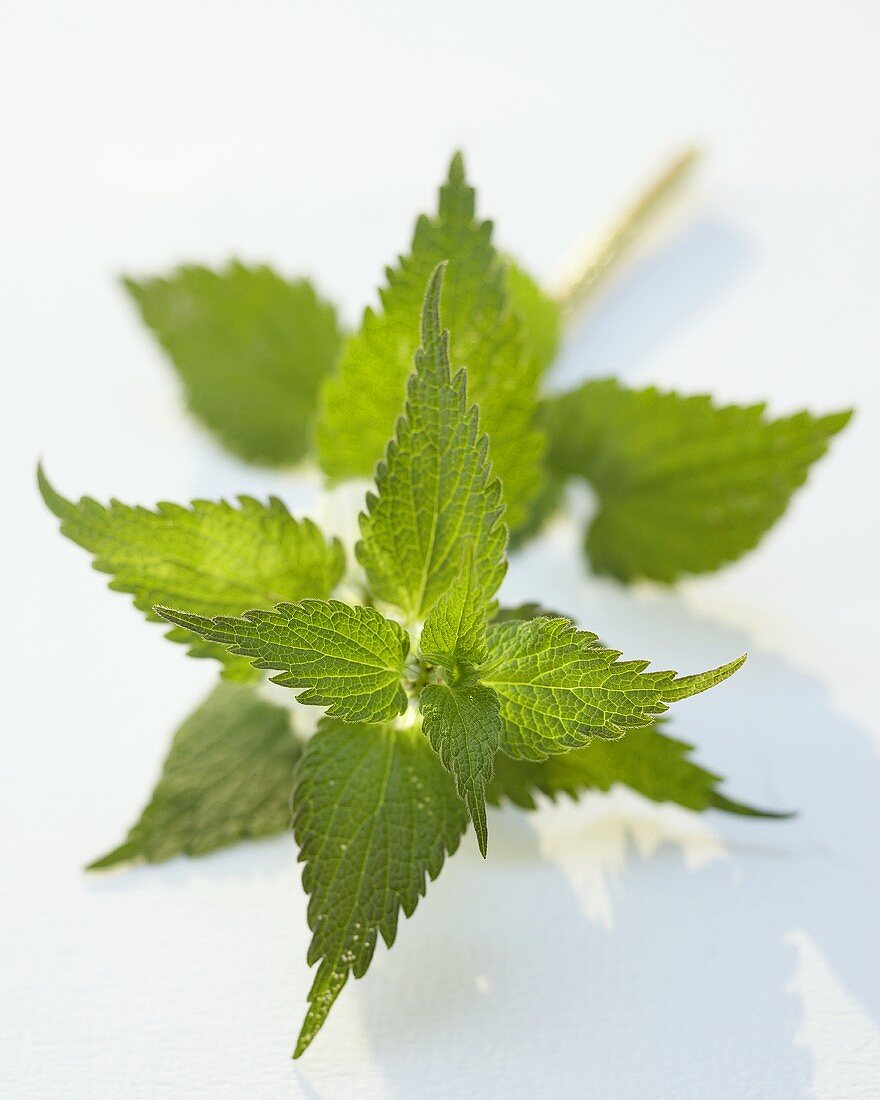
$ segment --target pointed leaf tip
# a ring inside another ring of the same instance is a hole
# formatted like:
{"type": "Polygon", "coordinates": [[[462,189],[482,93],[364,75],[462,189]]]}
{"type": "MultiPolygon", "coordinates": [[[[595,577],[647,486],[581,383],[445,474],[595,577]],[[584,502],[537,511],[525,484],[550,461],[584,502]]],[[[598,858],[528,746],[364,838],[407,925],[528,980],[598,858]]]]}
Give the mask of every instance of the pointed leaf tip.
{"type": "Polygon", "coordinates": [[[721,778],[692,760],[693,747],[664,734],[661,720],[649,727],[630,731],[621,741],[592,743],[544,761],[515,760],[500,753],[496,760],[495,774],[487,790],[487,803],[498,806],[504,799],[523,809],[534,810],[539,807],[535,797],[539,792],[553,800],[563,795],[576,799],[590,790],[608,791],[618,784],[626,786],[654,802],[676,804],[692,811],[700,812],[711,809],[750,818],[786,819],[791,815],[748,805],[726,796],[720,788],[721,778]]]}
{"type": "Polygon", "coordinates": [[[194,616],[189,613],[177,610],[160,604],[155,604],[152,609],[160,617],[178,626],[189,627],[194,616]]]}
{"type": "Polygon", "coordinates": [[[464,180],[465,176],[465,167],[464,158],[462,150],[458,149],[453,154],[449,164],[448,177],[449,182],[459,182],[464,180]]]}
{"type": "Polygon", "coordinates": [[[556,478],[580,477],[592,483],[601,503],[589,527],[585,547],[596,571],[627,582],[645,578],[672,584],[685,575],[711,572],[753,550],[785,511],[794,493],[804,484],[811,467],[826,453],[834,436],[844,428],[849,418],[847,411],[817,417],[804,410],[779,419],[769,416],[764,405],[719,405],[707,394],[689,396],[652,387],[634,390],[612,379],[591,380],[546,402],[542,419],[550,441],[548,465],[556,478]],[[705,455],[725,456],[708,480],[704,475],[705,455]],[[669,462],[668,445],[675,441],[675,462],[669,462]],[[668,527],[674,513],[676,536],[670,539],[668,527]]]}
{"type": "Polygon", "coordinates": [[[447,178],[442,182],[436,213],[418,217],[409,253],[388,270],[378,309],[366,313],[360,331],[348,338],[336,368],[325,382],[317,426],[318,456],[324,472],[332,479],[372,475],[397,425],[401,394],[405,394],[420,336],[419,321],[426,285],[438,261],[448,259],[450,263],[442,305],[442,322],[449,333],[450,359],[457,367],[467,364],[469,400],[479,406],[481,427],[492,441],[492,467],[502,483],[512,526],[524,522],[529,501],[538,494],[543,478],[544,435],[534,416],[543,365],[533,345],[526,313],[532,313],[536,289],[526,295],[530,305],[521,308],[513,302],[506,280],[506,267],[492,242],[491,223],[476,218],[474,189],[465,182],[462,154],[444,158],[447,178]]]}
{"type": "Polygon", "coordinates": [[[309,1020],[304,1023],[297,1040],[294,1051],[292,1055],[292,1060],[297,1060],[303,1055],[310,1045],[316,1033],[316,1029],[309,1026],[309,1020]]]}
{"type": "MultiPolygon", "coordinates": [[[[56,492],[40,466],[36,478],[47,507],[59,518],[62,535],[90,553],[98,570],[111,576],[110,588],[132,596],[135,607],[151,621],[162,617],[186,629],[179,606],[199,616],[241,613],[257,607],[312,597],[327,598],[345,571],[344,553],[338,541],[326,539],[314,522],[295,519],[279,499],[271,497],[265,504],[249,496],[240,496],[237,503],[199,499],[186,505],[160,501],[154,508],[127,505],[113,498],[106,505],[86,496],[73,503],[56,492]]],[[[220,646],[202,644],[189,633],[173,630],[165,636],[187,647],[194,657],[217,657],[236,678],[256,678],[249,664],[234,657],[220,646]]]]}
{"type": "Polygon", "coordinates": [[[205,616],[178,611],[159,605],[154,608],[157,615],[188,630],[233,655],[246,658],[256,669],[275,670],[272,682],[297,690],[302,703],[330,708],[327,712],[353,722],[377,722],[395,717],[406,709],[406,694],[401,683],[410,642],[406,630],[371,607],[349,605],[340,601],[306,598],[294,603],[280,603],[271,609],[255,609],[238,616],[205,616]]]}
{"type": "Polygon", "coordinates": [[[485,810],[480,817],[472,816],[478,843],[479,850],[483,858],[487,860],[487,850],[488,840],[485,810]]]}
{"type": "Polygon", "coordinates": [[[734,815],[784,821],[798,817],[798,811],[783,811],[769,810],[747,804],[730,798],[718,791],[711,793],[709,801],[709,807],[734,815]]]}
{"type": "Polygon", "coordinates": [[[677,678],[664,691],[663,696],[664,702],[676,702],[700,693],[718,685],[730,677],[742,667],[749,656],[745,653],[734,660],[717,668],[705,672],[677,678]]]}
{"type": "Polygon", "coordinates": [[[303,884],[310,897],[308,912],[313,937],[307,956],[310,965],[321,960],[308,996],[309,1006],[293,1054],[298,1059],[320,1030],[349,977],[360,978],[367,972],[379,937],[390,947],[395,939],[401,914],[411,916],[425,893],[427,881],[438,876],[446,856],[456,851],[467,824],[467,815],[453,782],[417,726],[405,729],[386,724],[349,724],[325,718],[305,750],[296,776],[294,833],[304,865],[303,884]]]}
{"type": "Polygon", "coordinates": [[[84,869],[86,872],[105,870],[123,863],[133,861],[141,855],[140,847],[136,841],[129,840],[109,852],[86,865],[84,869]]]}
{"type": "Polygon", "coordinates": [[[424,347],[429,347],[438,340],[441,332],[440,323],[440,300],[447,263],[444,259],[438,263],[431,274],[426,290],[423,302],[421,324],[422,343],[424,347]]]}
{"type": "Polygon", "coordinates": [[[59,519],[63,521],[77,512],[74,504],[62,496],[51,484],[45,472],[42,460],[37,463],[37,486],[43,500],[49,510],[59,519]]]}
{"type": "Polygon", "coordinates": [[[263,699],[252,685],[221,680],[199,707],[178,728],[149,801],[122,844],[92,862],[85,870],[94,871],[134,862],[159,863],[182,854],[197,858],[244,840],[281,833],[290,827],[290,791],[294,770],[304,747],[293,727],[288,709],[263,699]]]}
{"type": "Polygon", "coordinates": [[[501,738],[502,727],[498,697],[493,690],[477,682],[461,683],[428,685],[422,692],[419,703],[423,719],[423,729],[431,746],[454,779],[458,795],[466,805],[473,824],[481,855],[486,859],[488,832],[484,793],[493,773],[493,763],[501,738]]]}

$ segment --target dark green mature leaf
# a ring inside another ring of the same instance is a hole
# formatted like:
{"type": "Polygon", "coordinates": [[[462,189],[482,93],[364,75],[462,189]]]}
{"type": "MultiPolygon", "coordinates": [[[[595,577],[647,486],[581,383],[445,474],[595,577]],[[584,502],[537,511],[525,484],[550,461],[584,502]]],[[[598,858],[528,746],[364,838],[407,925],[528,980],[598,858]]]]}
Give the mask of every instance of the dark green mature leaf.
{"type": "Polygon", "coordinates": [[[620,653],[601,646],[595,635],[576,629],[570,620],[539,617],[525,622],[510,621],[490,626],[487,636],[488,660],[478,671],[479,679],[496,691],[500,700],[503,728],[500,748],[512,757],[536,760],[583,745],[594,737],[617,738],[634,729],[652,724],[656,716],[668,709],[666,704],[704,691],[730,676],[744,663],[744,656],[718,669],[680,679],[671,671],[647,672],[647,661],[619,661],[620,653]]]}
{"type": "MultiPolygon", "coordinates": [[[[61,532],[94,555],[93,568],[112,575],[111,589],[132,594],[136,607],[156,622],[155,604],[181,605],[201,615],[239,614],[243,611],[307,597],[327,598],[341,578],[346,565],[339,540],[327,541],[312,521],[294,519],[281,501],[273,497],[265,505],[249,497],[240,497],[238,507],[226,502],[194,501],[188,507],[160,502],[154,511],[112,500],[107,507],[86,496],[74,504],[56,492],[40,468],[37,480],[46,505],[61,521],[61,532]]],[[[239,678],[250,674],[248,665],[215,646],[207,645],[191,633],[173,629],[167,637],[188,645],[192,656],[213,656],[225,662],[227,672],[239,678]]]]}
{"type": "Polygon", "coordinates": [[[367,512],[361,516],[362,539],[355,551],[365,569],[373,595],[400,608],[413,621],[423,617],[456,580],[466,551],[471,553],[482,607],[486,608],[504,575],[506,535],[500,485],[490,464],[488,437],[483,432],[477,408],[468,402],[468,381],[465,369],[451,376],[447,332],[441,331],[439,309],[444,265],[439,265],[428,286],[422,313],[422,343],[415,357],[415,369],[408,384],[406,405],[383,461],[376,468],[376,494],[367,494],[367,512]]]}
{"type": "Polygon", "coordinates": [[[361,978],[370,964],[379,933],[390,947],[395,939],[400,910],[410,917],[426,888],[426,879],[438,876],[446,855],[455,852],[467,824],[467,815],[450,778],[420,731],[382,726],[349,726],[325,720],[308,746],[299,770],[294,797],[295,814],[294,829],[304,867],[303,884],[310,897],[308,920],[314,935],[308,954],[309,965],[321,961],[309,995],[310,1006],[293,1056],[301,1056],[321,1027],[350,974],[361,978]]]}
{"type": "Polygon", "coordinates": [[[197,266],[180,267],[167,278],[124,281],[146,322],[168,354],[182,379],[189,408],[231,451],[252,462],[274,465],[293,463],[305,456],[309,447],[319,387],[339,356],[341,337],[334,308],[319,297],[308,280],[287,281],[265,266],[247,267],[235,261],[219,273],[197,266]]]}
{"type": "Polygon", "coordinates": [[[176,732],[158,783],[145,810],[122,845],[90,865],[90,869],[106,868],[130,860],[162,861],[179,854],[199,856],[243,840],[282,832],[290,825],[294,767],[302,752],[302,744],[292,729],[289,710],[263,700],[252,686],[221,682],[176,732]]]}
{"type": "Polygon", "coordinates": [[[337,374],[328,380],[323,392],[318,430],[319,459],[324,470],[333,478],[369,476],[393,433],[419,338],[416,322],[432,272],[441,260],[450,263],[443,296],[443,317],[451,332],[453,360],[468,367],[471,400],[479,406],[482,428],[491,437],[494,472],[501,478],[511,525],[526,517],[528,504],[541,487],[544,441],[534,422],[542,364],[538,356],[546,354],[547,333],[542,333],[544,347],[539,354],[530,348],[518,314],[513,310],[507,290],[509,274],[491,243],[491,224],[474,220],[474,192],[466,182],[461,155],[453,157],[447,182],[441,189],[437,219],[418,218],[410,255],[387,271],[388,285],[381,293],[382,311],[366,310],[361,330],[345,344],[337,374]]]}
{"type": "Polygon", "coordinates": [[[794,491],[806,480],[810,465],[825,453],[831,438],[845,426],[851,415],[848,411],[815,418],[806,412],[775,420],[768,418],[764,406],[716,406],[708,396],[685,397],[653,388],[634,391],[612,380],[592,381],[546,402],[544,418],[550,439],[549,462],[556,475],[582,477],[590,481],[599,496],[600,508],[587,537],[587,549],[595,570],[628,580],[645,577],[670,583],[683,574],[711,571],[751,550],[784,511],[794,491]]]}
{"type": "Polygon", "coordinates": [[[253,610],[239,617],[219,616],[212,618],[159,606],[155,610],[167,620],[252,661],[255,668],[280,671],[271,681],[293,689],[305,688],[297,698],[301,703],[327,707],[327,714],[353,722],[377,722],[392,718],[406,710],[407,698],[401,683],[410,640],[405,630],[370,607],[350,606],[339,601],[306,599],[295,604],[283,603],[270,610],[253,610]]]}
{"type": "Polygon", "coordinates": [[[541,761],[514,759],[502,753],[496,757],[494,775],[486,793],[487,802],[497,805],[506,800],[523,809],[537,809],[535,797],[539,792],[553,799],[563,793],[573,799],[590,790],[607,791],[617,784],[625,785],[655,802],[671,802],[696,811],[712,808],[744,816],[783,817],[788,815],[759,810],[728,798],[719,790],[721,778],[699,766],[688,757],[694,747],[667,736],[655,725],[631,731],[623,739],[615,741],[595,740],[586,745],[541,761]]]}
{"type": "Polygon", "coordinates": [[[444,766],[454,776],[457,792],[466,804],[473,821],[481,853],[485,858],[487,850],[487,826],[485,806],[485,788],[492,775],[494,758],[500,741],[501,729],[498,697],[492,689],[472,681],[428,685],[421,693],[419,703],[424,722],[424,731],[444,766]]]}

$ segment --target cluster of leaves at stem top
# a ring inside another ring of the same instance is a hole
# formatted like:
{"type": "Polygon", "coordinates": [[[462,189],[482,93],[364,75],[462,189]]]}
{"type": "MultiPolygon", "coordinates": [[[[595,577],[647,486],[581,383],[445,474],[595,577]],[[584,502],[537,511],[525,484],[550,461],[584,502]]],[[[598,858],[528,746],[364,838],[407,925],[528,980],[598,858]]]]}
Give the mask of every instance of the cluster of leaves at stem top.
{"type": "Polygon", "coordinates": [[[583,542],[592,569],[626,581],[642,578],[671,583],[683,576],[713,571],[750,551],[781,516],[797,488],[849,418],[849,412],[771,417],[763,404],[724,407],[707,396],[628,387],[613,379],[590,379],[567,393],[543,393],[545,376],[560,343],[562,306],[494,245],[492,223],[479,219],[460,153],[452,159],[435,214],[418,218],[409,251],[388,268],[379,308],[367,310],[358,331],[345,335],[332,308],[306,280],[287,281],[268,269],[234,263],[218,271],[187,265],[163,278],[126,279],[125,286],[178,371],[192,412],[231,450],[250,461],[276,465],[314,457],[330,480],[371,475],[396,422],[417,341],[416,317],[431,273],[439,261],[449,261],[443,315],[451,333],[452,360],[468,366],[470,398],[480,409],[482,427],[492,441],[493,469],[505,488],[506,519],[515,546],[534,536],[561,505],[566,482],[583,479],[594,488],[600,505],[583,542]]]}
{"type": "Polygon", "coordinates": [[[308,961],[319,964],[296,1054],[307,1048],[350,975],[361,976],[369,965],[379,935],[392,944],[400,910],[409,915],[448,853],[453,852],[470,817],[483,855],[487,850],[486,795],[499,751],[515,760],[540,761],[601,738],[614,739],[651,724],[669,703],[718,684],[740,666],[742,658],[714,671],[682,678],[671,672],[648,672],[646,661],[626,661],[564,618],[513,619],[490,627],[496,592],[505,572],[504,505],[477,407],[469,400],[467,370],[451,370],[448,332],[441,328],[440,309],[444,265],[439,264],[429,280],[422,310],[420,338],[402,412],[375,476],[375,492],[368,493],[357,553],[378,608],[312,598],[239,615],[207,615],[161,606],[156,611],[176,627],[274,673],[273,681],[299,691],[298,701],[327,707],[327,716],[305,750],[294,793],[294,832],[300,847],[313,938],[308,961]],[[434,676],[412,678],[409,635],[392,614],[420,633],[416,661],[434,676]],[[400,723],[411,702],[418,710],[400,723]]]}
{"type": "Polygon", "coordinates": [[[63,498],[39,471],[40,492],[68,535],[148,619],[170,623],[169,637],[192,656],[217,660],[223,677],[207,699],[180,727],[150,801],[124,841],[91,866],[192,855],[288,828],[293,784],[293,819],[309,902],[310,963],[318,965],[296,1054],[311,1042],[349,976],[365,974],[379,937],[392,944],[401,910],[408,917],[471,821],[481,853],[488,850],[487,802],[534,809],[538,793],[552,798],[624,784],[658,802],[768,816],[723,794],[717,776],[693,762],[690,747],[666,735],[662,716],[670,704],[717,684],[743,662],[684,678],[622,657],[565,617],[532,605],[499,611],[495,597],[505,572],[508,527],[517,541],[531,537],[559,506],[566,480],[583,477],[595,487],[600,507],[584,542],[594,568],[625,580],[644,576],[666,582],[735,560],[768,530],[849,414],[768,418],[762,406],[720,407],[707,398],[628,388],[613,380],[590,380],[566,395],[542,396],[542,381],[560,340],[560,308],[524,271],[497,251],[457,155],[441,190],[437,215],[418,219],[410,251],[388,270],[379,310],[367,310],[359,330],[346,336],[330,307],[306,280],[287,281],[265,267],[182,268],[168,277],[125,283],[178,370],[192,411],[227,447],[249,461],[284,465],[314,454],[331,480],[374,473],[355,554],[370,587],[361,606],[333,598],[347,569],[343,547],[276,499],[161,503],[152,509],[63,498]],[[313,738],[300,738],[291,713],[257,693],[264,672],[325,713],[313,738]]]}
{"type": "Polygon", "coordinates": [[[488,852],[487,802],[534,806],[533,792],[576,794],[622,781],[654,798],[742,813],[757,813],[719,793],[717,778],[688,761],[688,747],[665,737],[656,723],[669,704],[706,689],[732,675],[745,658],[695,676],[649,671],[648,662],[626,660],[564,617],[528,609],[500,614],[494,600],[506,568],[505,505],[466,370],[451,368],[449,335],[440,322],[444,267],[441,262],[430,277],[422,309],[420,335],[404,405],[366,501],[356,553],[369,582],[368,605],[347,604],[331,596],[344,570],[343,550],[309,522],[294,519],[280,502],[161,504],[154,510],[63,499],[40,472],[41,491],[65,533],[94,554],[96,567],[113,575],[110,586],[132,594],[137,607],[172,624],[172,640],[184,642],[196,656],[217,656],[230,679],[179,731],[152,800],[123,843],[93,865],[100,868],[135,858],[159,860],[181,851],[195,853],[281,828],[286,818],[283,793],[295,768],[293,810],[313,937],[308,960],[318,965],[296,1054],[308,1047],[349,977],[364,975],[380,935],[391,945],[401,911],[408,916],[472,821],[481,853],[488,852]],[[266,669],[303,702],[326,708],[317,733],[303,745],[284,710],[259,698],[246,680],[266,669]],[[615,762],[615,742],[634,730],[642,737],[615,762]],[[582,755],[596,738],[609,745],[608,754],[582,755]]]}

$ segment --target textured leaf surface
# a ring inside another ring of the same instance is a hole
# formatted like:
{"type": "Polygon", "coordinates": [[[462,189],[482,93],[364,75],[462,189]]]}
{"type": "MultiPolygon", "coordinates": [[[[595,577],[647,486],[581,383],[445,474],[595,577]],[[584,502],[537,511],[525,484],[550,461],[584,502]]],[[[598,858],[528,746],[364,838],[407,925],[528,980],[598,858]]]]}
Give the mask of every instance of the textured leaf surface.
{"type": "Polygon", "coordinates": [[[400,911],[410,917],[426,888],[426,878],[437,878],[446,855],[455,852],[467,824],[467,814],[450,778],[420,731],[378,726],[348,726],[325,720],[308,746],[299,771],[294,797],[295,813],[294,829],[304,867],[303,885],[310,897],[308,920],[314,934],[308,957],[309,964],[320,963],[309,997],[310,1006],[294,1054],[299,1057],[313,1039],[350,974],[359,979],[367,971],[379,934],[390,947],[395,939],[400,911]]]}
{"type": "Polygon", "coordinates": [[[448,591],[441,596],[426,617],[420,640],[421,655],[428,661],[454,670],[462,661],[474,666],[486,658],[486,604],[475,565],[472,548],[467,548],[459,574],[448,591]]]}
{"type": "MultiPolygon", "coordinates": [[[[342,548],[337,540],[327,541],[312,521],[294,519],[280,500],[271,497],[266,505],[247,497],[241,497],[237,507],[226,502],[195,501],[187,507],[162,502],[153,510],[125,505],[113,499],[107,507],[88,497],[71,503],[55,491],[40,469],[38,473],[39,488],[48,507],[61,521],[61,532],[94,555],[93,568],[112,575],[111,589],[132,594],[136,607],[152,620],[158,619],[151,609],[158,604],[181,606],[201,615],[239,614],[243,611],[307,597],[326,598],[341,578],[345,565],[342,548]]],[[[247,664],[183,631],[173,629],[167,637],[188,645],[193,656],[213,656],[226,662],[227,670],[237,676],[248,675],[247,664]]]]}
{"type": "Polygon", "coordinates": [[[759,810],[729,799],[720,790],[721,778],[689,759],[694,747],[665,735],[656,725],[632,731],[619,741],[592,741],[587,745],[541,761],[514,759],[501,753],[496,757],[494,775],[487,789],[487,801],[496,806],[506,800],[523,809],[537,809],[535,797],[539,792],[553,799],[562,793],[576,800],[582,793],[592,790],[607,791],[617,784],[627,786],[655,802],[671,802],[696,811],[713,808],[736,814],[767,817],[785,816],[759,810]]]}
{"type": "Polygon", "coordinates": [[[234,653],[249,658],[256,668],[278,670],[273,682],[302,691],[298,698],[301,703],[327,707],[327,713],[351,721],[373,722],[393,718],[405,709],[407,700],[401,682],[410,639],[402,627],[369,607],[351,606],[336,600],[308,600],[293,604],[283,603],[268,611],[253,610],[240,617],[222,616],[211,618],[163,607],[156,607],[162,617],[234,653]]]}
{"type": "Polygon", "coordinates": [[[415,357],[415,369],[409,381],[404,414],[398,421],[395,435],[376,471],[376,494],[367,494],[367,513],[361,516],[362,540],[355,551],[367,574],[373,595],[400,608],[413,621],[422,617],[456,580],[466,553],[470,551],[484,607],[504,577],[506,532],[502,521],[501,488],[490,464],[488,437],[483,432],[476,407],[468,404],[467,375],[463,369],[451,376],[447,332],[440,329],[439,302],[444,272],[439,265],[428,287],[422,313],[422,343],[415,357]]]}
{"type": "Polygon", "coordinates": [[[443,297],[444,320],[451,333],[453,361],[468,366],[471,399],[479,405],[482,427],[491,437],[494,469],[502,481],[511,525],[526,517],[526,504],[540,489],[544,440],[534,421],[542,363],[528,345],[520,318],[512,309],[507,290],[508,274],[491,241],[491,223],[474,220],[474,192],[466,183],[461,156],[454,157],[441,193],[437,219],[418,218],[410,254],[387,272],[388,284],[381,294],[381,311],[366,310],[361,330],[348,341],[342,353],[338,373],[327,381],[322,398],[318,433],[319,455],[323,469],[333,478],[371,475],[394,429],[419,338],[418,317],[430,276],[440,261],[450,262],[443,297]]]}
{"type": "Polygon", "coordinates": [[[711,571],[750,550],[783,513],[794,491],[805,481],[811,464],[824,454],[831,438],[845,426],[850,412],[815,417],[805,412],[775,420],[767,416],[763,405],[720,407],[707,396],[686,397],[653,389],[631,390],[612,380],[589,381],[576,390],[549,400],[544,413],[550,441],[549,463],[556,474],[585,477],[599,495],[600,509],[587,535],[587,549],[595,570],[626,580],[642,577],[669,582],[684,574],[711,571]]]}
{"type": "Polygon", "coordinates": [[[486,785],[492,776],[494,758],[500,741],[501,729],[498,697],[492,689],[477,682],[455,684],[431,684],[422,691],[419,703],[424,722],[424,731],[444,766],[454,777],[457,791],[466,804],[473,821],[481,853],[485,857],[487,850],[487,826],[485,806],[486,785]]]}
{"type": "Polygon", "coordinates": [[[567,619],[538,618],[524,622],[510,621],[490,626],[487,636],[489,656],[478,677],[499,695],[503,728],[500,748],[510,756],[535,760],[582,745],[594,737],[619,738],[632,729],[650,725],[667,707],[668,702],[701,692],[727,678],[743,664],[745,657],[715,670],[678,680],[672,671],[647,672],[647,661],[620,661],[620,653],[601,646],[595,635],[579,630],[567,619]]]}
{"type": "Polygon", "coordinates": [[[166,278],[124,281],[144,319],[172,360],[183,382],[189,408],[229,449],[247,460],[272,465],[292,463],[304,457],[309,447],[319,387],[339,356],[341,337],[333,307],[319,298],[309,281],[286,281],[265,266],[248,267],[235,262],[218,272],[195,266],[181,267],[166,278]]]}
{"type": "Polygon", "coordinates": [[[291,822],[290,804],[295,766],[303,747],[292,728],[288,709],[263,701],[252,686],[221,682],[176,732],[159,781],[145,810],[122,845],[92,864],[91,869],[103,868],[131,860],[162,861],[183,853],[196,857],[245,839],[282,832],[291,822]]]}

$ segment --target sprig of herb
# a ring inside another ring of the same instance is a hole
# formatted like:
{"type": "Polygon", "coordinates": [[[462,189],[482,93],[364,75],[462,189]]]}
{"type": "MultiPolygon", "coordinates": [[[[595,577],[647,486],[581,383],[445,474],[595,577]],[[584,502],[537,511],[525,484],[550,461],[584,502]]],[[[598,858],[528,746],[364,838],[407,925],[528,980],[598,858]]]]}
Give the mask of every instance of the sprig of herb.
{"type": "Polygon", "coordinates": [[[563,321],[578,310],[693,170],[698,154],[690,149],[664,170],[576,270],[549,293],[494,246],[492,223],[479,219],[460,153],[452,160],[435,215],[418,218],[409,253],[388,270],[379,310],[366,309],[360,329],[341,341],[330,309],[304,281],[288,284],[267,270],[235,264],[216,273],[187,266],[164,278],[125,282],[182,377],[191,409],[233,450],[252,460],[278,465],[312,454],[330,480],[370,475],[394,426],[418,338],[414,322],[431,271],[441,259],[449,262],[444,318],[451,331],[453,360],[468,366],[470,391],[492,443],[494,472],[502,482],[513,546],[535,536],[562,504],[564,483],[584,479],[597,490],[602,507],[583,546],[594,570],[625,580],[642,577],[664,582],[717,569],[753,549],[784,512],[792,496],[852,414],[847,411],[815,416],[806,411],[779,418],[768,417],[763,405],[718,407],[708,398],[629,388],[614,380],[595,380],[563,394],[543,395],[540,386],[559,345],[563,321]],[[298,419],[295,431],[280,422],[293,411],[298,419]]]}
{"type": "MultiPolygon", "coordinates": [[[[296,1054],[308,1047],[348,978],[366,972],[379,934],[391,945],[401,909],[408,916],[447,855],[455,850],[470,817],[483,855],[487,854],[486,798],[527,802],[530,790],[580,790],[591,785],[576,768],[567,780],[539,763],[580,750],[597,737],[609,742],[652,725],[669,704],[716,685],[741,666],[744,657],[715,670],[686,677],[648,670],[648,662],[627,660],[563,617],[495,618],[494,596],[506,568],[504,506],[478,408],[470,399],[467,370],[451,367],[449,335],[440,324],[443,263],[431,275],[422,309],[421,336],[403,410],[361,517],[362,539],[356,551],[368,577],[367,607],[325,598],[292,598],[293,589],[339,580],[340,549],[272,503],[267,510],[248,500],[241,511],[200,501],[189,509],[164,504],[156,511],[64,501],[40,475],[43,492],[70,535],[96,553],[96,565],[114,574],[113,586],[134,593],[138,603],[157,597],[179,606],[156,605],[155,613],[223,659],[246,659],[255,671],[272,670],[274,682],[298,691],[299,702],[327,708],[316,734],[300,748],[272,708],[257,703],[245,685],[213,698],[179,733],[152,802],[124,844],[94,865],[200,850],[261,831],[279,819],[248,783],[236,785],[230,773],[251,744],[258,775],[272,774],[266,797],[301,752],[293,796],[294,832],[300,848],[313,939],[308,961],[319,964],[296,1054]],[[218,822],[218,803],[231,783],[228,824],[218,822]],[[195,758],[211,767],[217,785],[192,766],[195,758]],[[265,605],[229,615],[241,599],[265,605]],[[205,719],[228,702],[218,728],[205,719]]],[[[683,771],[677,746],[668,757],[677,775],[683,771]]]]}

